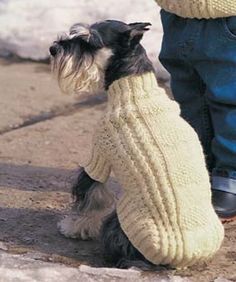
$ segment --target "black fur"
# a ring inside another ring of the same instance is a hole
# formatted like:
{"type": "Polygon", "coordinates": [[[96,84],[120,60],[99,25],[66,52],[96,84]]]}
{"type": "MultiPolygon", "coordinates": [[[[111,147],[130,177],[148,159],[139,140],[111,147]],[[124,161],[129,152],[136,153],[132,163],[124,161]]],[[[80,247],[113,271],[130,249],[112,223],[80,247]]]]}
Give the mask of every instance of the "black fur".
{"type": "Polygon", "coordinates": [[[111,48],[114,54],[111,58],[105,73],[105,88],[108,89],[112,82],[126,76],[134,74],[140,74],[154,70],[153,66],[151,62],[148,58],[145,50],[140,43],[144,32],[148,30],[149,23],[134,23],[128,25],[122,22],[118,21],[112,21],[108,20],[103,22],[95,24],[91,26],[92,29],[96,29],[98,33],[102,38],[105,47],[111,48]]]}
{"type": "Polygon", "coordinates": [[[94,180],[85,172],[83,168],[81,168],[77,179],[75,183],[72,188],[72,194],[75,200],[74,206],[74,210],[78,213],[88,213],[92,211],[101,211],[109,208],[113,206],[114,201],[113,194],[108,192],[103,184],[99,182],[94,180]]]}
{"type": "Polygon", "coordinates": [[[135,75],[142,74],[146,72],[149,72],[154,70],[152,65],[148,58],[144,49],[141,45],[139,45],[133,50],[127,50],[126,54],[123,56],[121,58],[119,52],[115,53],[110,60],[112,60],[111,61],[106,71],[105,80],[105,87],[107,90],[112,83],[112,82],[126,76],[131,75],[135,75]]]}
{"type": "Polygon", "coordinates": [[[94,180],[87,174],[83,168],[80,168],[77,179],[75,183],[72,188],[72,194],[75,200],[75,204],[79,209],[79,211],[83,210],[86,204],[87,195],[90,190],[93,189],[95,183],[99,183],[98,182],[94,180]]]}
{"type": "Polygon", "coordinates": [[[101,231],[100,238],[102,251],[105,261],[109,263],[109,264],[118,268],[129,268],[135,266],[143,269],[144,270],[162,270],[167,268],[167,266],[158,266],[153,264],[146,259],[131,243],[121,228],[118,218],[117,213],[114,211],[105,219],[101,231]]]}
{"type": "Polygon", "coordinates": [[[115,211],[109,215],[104,222],[101,231],[101,238],[102,250],[105,260],[113,264],[119,264],[119,261],[123,259],[132,260],[144,260],[143,255],[135,248],[134,248],[121,228],[116,212],[115,211]]]}

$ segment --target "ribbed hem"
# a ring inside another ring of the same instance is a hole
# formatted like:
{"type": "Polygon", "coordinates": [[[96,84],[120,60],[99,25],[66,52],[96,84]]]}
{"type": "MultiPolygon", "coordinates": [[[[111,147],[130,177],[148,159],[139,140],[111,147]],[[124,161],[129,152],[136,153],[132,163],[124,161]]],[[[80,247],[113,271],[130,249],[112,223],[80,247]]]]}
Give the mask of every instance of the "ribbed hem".
{"type": "Polygon", "coordinates": [[[209,6],[207,0],[192,1],[190,0],[186,1],[182,0],[177,0],[173,1],[167,0],[156,0],[160,7],[165,10],[169,12],[177,15],[184,18],[196,18],[200,19],[205,18],[210,18],[210,16],[208,6],[209,6]]]}
{"type": "Polygon", "coordinates": [[[127,105],[127,103],[132,103],[136,99],[143,99],[148,98],[152,95],[162,95],[160,94],[166,95],[164,90],[158,86],[157,80],[155,74],[152,72],[148,72],[141,75],[130,75],[119,79],[113,82],[109,88],[108,93],[108,98],[109,104],[116,105],[123,105],[121,104],[127,105]]]}
{"type": "Polygon", "coordinates": [[[207,0],[209,13],[211,18],[219,18],[223,17],[236,16],[236,4],[235,0],[207,0]]]}
{"type": "Polygon", "coordinates": [[[165,10],[172,13],[184,18],[192,18],[203,19],[216,18],[227,17],[236,15],[236,4],[235,0],[200,0],[196,1],[188,0],[156,0],[160,7],[165,10]]]}
{"type": "Polygon", "coordinates": [[[159,219],[159,226],[157,226],[149,212],[142,213],[144,206],[141,211],[137,208],[142,206],[141,200],[137,199],[135,200],[130,197],[125,196],[118,202],[117,209],[118,218],[121,225],[122,229],[135,247],[137,249],[143,254],[146,259],[153,263],[157,265],[162,264],[169,264],[174,265],[174,261],[179,266],[183,260],[183,256],[184,248],[182,240],[180,234],[173,234],[173,227],[170,225],[166,226],[161,217],[159,219]]]}
{"type": "Polygon", "coordinates": [[[119,113],[121,109],[130,107],[131,112],[137,104],[142,104],[142,111],[150,114],[153,113],[155,114],[168,111],[177,112],[175,113],[180,114],[180,109],[178,104],[170,99],[163,88],[159,87],[155,74],[152,72],[148,72],[140,75],[133,75],[127,76],[113,82],[109,88],[108,93],[108,111],[115,113],[115,112],[119,113]]]}

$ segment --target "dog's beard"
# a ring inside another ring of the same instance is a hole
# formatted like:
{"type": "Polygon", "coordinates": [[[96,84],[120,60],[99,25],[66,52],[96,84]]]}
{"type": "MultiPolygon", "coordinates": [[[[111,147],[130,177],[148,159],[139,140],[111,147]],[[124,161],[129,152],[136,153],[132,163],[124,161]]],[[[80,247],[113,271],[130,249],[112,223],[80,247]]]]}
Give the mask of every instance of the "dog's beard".
{"type": "Polygon", "coordinates": [[[93,56],[90,54],[85,54],[78,60],[75,54],[67,54],[69,55],[60,54],[53,60],[52,65],[52,69],[58,81],[59,86],[62,92],[66,94],[75,94],[79,95],[96,94],[104,91],[105,67],[109,58],[112,54],[111,50],[104,48],[99,50],[95,56],[93,56]]]}

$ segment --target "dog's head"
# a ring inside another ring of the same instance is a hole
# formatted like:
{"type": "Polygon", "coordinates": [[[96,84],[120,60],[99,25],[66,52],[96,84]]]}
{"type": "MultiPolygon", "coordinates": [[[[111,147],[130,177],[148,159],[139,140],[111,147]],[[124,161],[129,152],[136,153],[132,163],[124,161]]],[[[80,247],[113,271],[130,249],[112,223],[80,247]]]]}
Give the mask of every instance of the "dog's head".
{"type": "Polygon", "coordinates": [[[138,45],[145,31],[148,30],[149,23],[138,23],[126,24],[120,21],[108,20],[107,21],[99,22],[92,25],[76,24],[71,27],[68,34],[58,39],[50,48],[50,52],[52,60],[52,68],[58,80],[62,92],[70,94],[71,93],[77,93],[75,94],[86,93],[93,94],[104,90],[105,86],[105,74],[113,56],[124,57],[128,57],[131,53],[138,45]]]}

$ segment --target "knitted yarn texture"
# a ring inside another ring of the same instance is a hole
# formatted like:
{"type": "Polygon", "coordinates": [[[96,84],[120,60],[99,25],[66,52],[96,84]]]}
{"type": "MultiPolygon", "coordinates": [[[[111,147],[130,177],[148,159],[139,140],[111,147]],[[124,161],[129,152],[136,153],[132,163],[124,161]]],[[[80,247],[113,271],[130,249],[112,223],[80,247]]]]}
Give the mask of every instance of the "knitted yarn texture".
{"type": "Polygon", "coordinates": [[[224,230],[211,204],[211,194],[209,178],[206,167],[203,152],[197,135],[190,125],[181,118],[178,104],[169,98],[163,90],[159,88],[154,73],[147,73],[140,76],[129,76],[115,81],[109,88],[107,109],[97,129],[94,139],[94,144],[91,158],[85,167],[86,172],[93,178],[104,183],[112,170],[123,188],[123,195],[117,204],[118,217],[122,228],[134,246],[150,261],[155,264],[168,264],[178,267],[185,267],[200,261],[205,261],[212,257],[220,247],[224,236],[224,230]]]}
{"type": "Polygon", "coordinates": [[[159,6],[165,10],[185,18],[199,18],[197,19],[206,18],[204,19],[213,18],[218,18],[223,17],[236,16],[236,0],[156,0],[159,6]]]}

